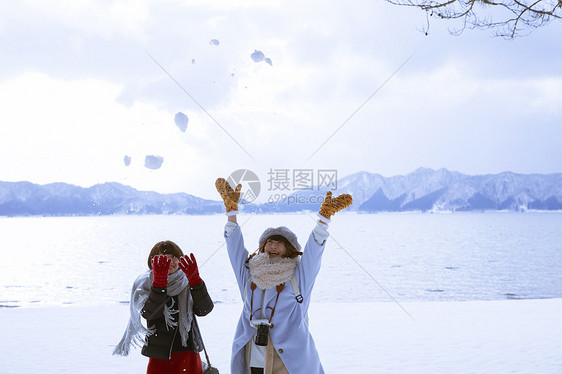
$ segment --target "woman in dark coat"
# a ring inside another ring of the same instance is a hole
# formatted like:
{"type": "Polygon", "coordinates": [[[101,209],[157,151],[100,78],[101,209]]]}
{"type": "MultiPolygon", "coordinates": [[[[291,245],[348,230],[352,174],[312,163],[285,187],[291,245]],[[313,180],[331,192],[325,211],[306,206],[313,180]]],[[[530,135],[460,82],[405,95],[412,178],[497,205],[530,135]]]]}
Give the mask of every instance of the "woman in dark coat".
{"type": "Polygon", "coordinates": [[[133,286],[131,297],[131,318],[122,340],[114,350],[114,354],[128,355],[131,345],[142,345],[141,353],[149,358],[147,374],[184,373],[202,373],[202,364],[198,353],[203,349],[202,341],[193,316],[206,316],[213,308],[213,303],[202,280],[199,275],[197,263],[193,254],[186,256],[176,244],[170,241],[164,241],[156,244],[152,249],[148,258],[149,270],[137,278],[133,286]],[[141,322],[141,315],[146,321],[146,328],[141,322]]]}

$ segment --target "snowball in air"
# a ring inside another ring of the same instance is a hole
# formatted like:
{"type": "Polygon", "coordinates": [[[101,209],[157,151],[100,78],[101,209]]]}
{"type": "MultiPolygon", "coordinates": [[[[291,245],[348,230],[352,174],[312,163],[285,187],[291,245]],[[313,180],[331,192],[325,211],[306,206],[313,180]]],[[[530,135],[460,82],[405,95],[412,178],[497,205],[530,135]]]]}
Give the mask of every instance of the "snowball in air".
{"type": "Polygon", "coordinates": [[[151,169],[155,170],[160,168],[164,160],[163,157],[155,155],[148,155],[146,156],[145,157],[145,167],[151,169]]]}
{"type": "Polygon", "coordinates": [[[188,116],[181,112],[177,112],[174,118],[174,121],[176,125],[182,132],[185,132],[187,128],[189,118],[188,120],[188,116]]]}
{"type": "Polygon", "coordinates": [[[258,51],[260,50],[255,50],[251,55],[252,60],[257,63],[263,61],[265,57],[263,53],[264,52],[258,51]]]}

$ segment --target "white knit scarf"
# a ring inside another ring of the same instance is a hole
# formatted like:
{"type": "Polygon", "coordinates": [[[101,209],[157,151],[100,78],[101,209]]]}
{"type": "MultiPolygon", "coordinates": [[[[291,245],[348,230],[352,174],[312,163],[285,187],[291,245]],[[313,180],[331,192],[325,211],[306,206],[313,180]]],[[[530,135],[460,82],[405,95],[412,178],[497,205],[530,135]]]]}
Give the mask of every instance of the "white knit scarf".
{"type": "MultiPolygon", "coordinates": [[[[145,337],[156,332],[148,329],[141,323],[141,312],[150,294],[153,277],[151,269],[137,277],[132,287],[130,305],[130,319],[126,329],[121,340],[114,349],[113,354],[125,356],[129,354],[131,346],[135,345],[141,348],[144,343],[145,337]]],[[[192,307],[193,301],[189,289],[187,277],[182,271],[178,271],[168,276],[167,295],[172,296],[177,296],[179,307],[179,330],[183,347],[187,345],[188,334],[191,328],[193,317],[192,307]]],[[[174,328],[178,325],[174,322],[172,316],[178,312],[172,302],[171,306],[165,306],[164,311],[164,315],[167,327],[174,328]]]]}
{"type": "Polygon", "coordinates": [[[298,263],[298,258],[276,258],[270,259],[267,253],[263,252],[256,255],[249,260],[249,269],[252,280],[260,289],[268,289],[284,283],[291,278],[298,263]]]}

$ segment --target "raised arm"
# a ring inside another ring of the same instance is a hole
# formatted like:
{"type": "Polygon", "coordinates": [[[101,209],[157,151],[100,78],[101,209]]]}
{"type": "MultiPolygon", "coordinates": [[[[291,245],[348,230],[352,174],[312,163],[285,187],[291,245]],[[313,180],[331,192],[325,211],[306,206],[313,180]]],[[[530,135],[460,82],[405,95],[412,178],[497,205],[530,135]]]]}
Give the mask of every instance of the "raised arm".
{"type": "Polygon", "coordinates": [[[145,303],[141,311],[141,315],[148,320],[159,318],[163,315],[163,310],[168,298],[166,291],[166,289],[168,282],[168,273],[171,262],[171,259],[164,255],[156,255],[151,259],[153,278],[152,287],[148,298],[145,303]]]}
{"type": "Polygon", "coordinates": [[[331,216],[337,212],[351,205],[352,201],[351,195],[344,194],[332,199],[332,193],[328,191],[320,209],[318,213],[319,221],[312,231],[305,246],[303,255],[297,271],[301,287],[301,291],[310,301],[310,295],[321,266],[321,260],[326,240],[329,236],[328,230],[328,223],[331,222],[331,216]]]}
{"type": "Polygon", "coordinates": [[[224,202],[227,218],[227,222],[224,234],[227,246],[227,251],[242,295],[244,283],[248,276],[247,273],[248,271],[244,264],[248,256],[248,252],[245,247],[243,237],[240,228],[237,224],[238,203],[240,196],[240,191],[243,185],[239,184],[234,191],[224,178],[218,178],[215,184],[216,188],[224,202]]]}
{"type": "Polygon", "coordinates": [[[205,284],[199,274],[199,270],[197,262],[193,253],[192,252],[189,256],[185,255],[180,258],[179,263],[179,268],[183,271],[187,278],[193,300],[193,311],[198,316],[204,316],[210,313],[214,306],[213,302],[208,292],[205,284]]]}

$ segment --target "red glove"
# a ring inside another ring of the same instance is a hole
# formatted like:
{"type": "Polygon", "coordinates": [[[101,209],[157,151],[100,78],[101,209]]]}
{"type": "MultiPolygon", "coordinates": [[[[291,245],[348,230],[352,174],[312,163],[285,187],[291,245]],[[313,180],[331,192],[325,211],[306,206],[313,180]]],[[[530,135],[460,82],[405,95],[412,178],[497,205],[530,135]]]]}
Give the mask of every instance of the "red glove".
{"type": "Polygon", "coordinates": [[[193,253],[191,253],[189,258],[186,254],[180,258],[178,266],[185,274],[188,280],[189,286],[195,286],[203,282],[199,275],[197,263],[193,253]]]}
{"type": "Polygon", "coordinates": [[[156,287],[163,288],[168,284],[168,274],[171,262],[171,259],[164,255],[156,255],[151,259],[152,266],[153,280],[152,285],[156,287]]]}

